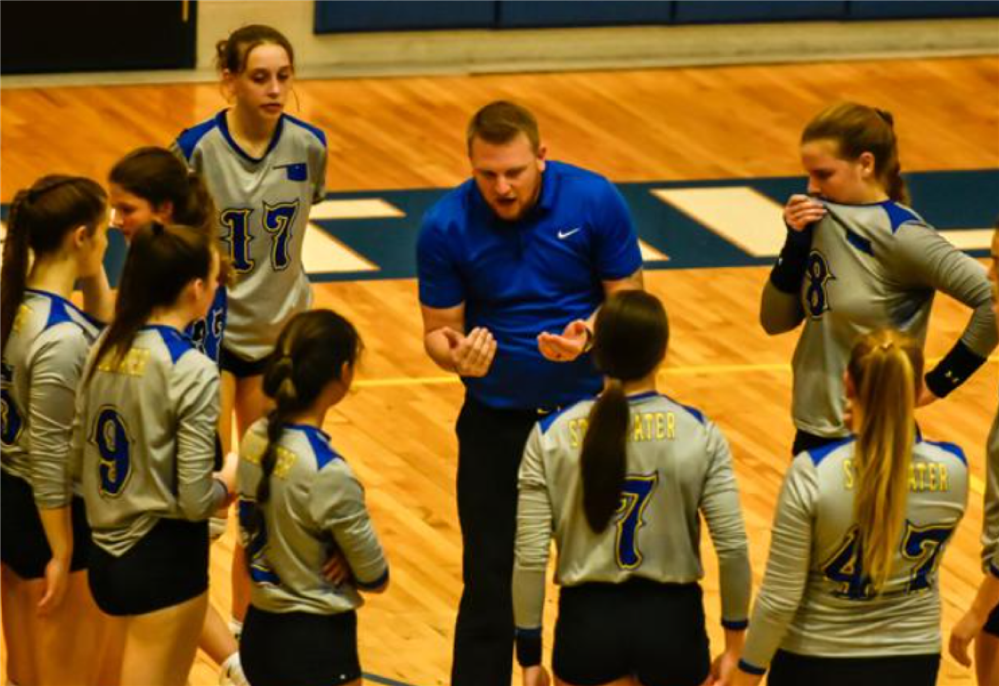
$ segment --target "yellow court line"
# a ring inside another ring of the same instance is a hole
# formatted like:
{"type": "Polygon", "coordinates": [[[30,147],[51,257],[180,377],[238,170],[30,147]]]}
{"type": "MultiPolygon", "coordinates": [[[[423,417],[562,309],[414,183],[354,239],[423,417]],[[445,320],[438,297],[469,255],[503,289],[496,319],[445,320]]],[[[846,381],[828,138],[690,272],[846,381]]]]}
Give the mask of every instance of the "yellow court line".
{"type": "MultiPolygon", "coordinates": [[[[791,372],[791,364],[783,363],[763,364],[706,365],[679,367],[670,367],[660,370],[659,375],[664,376],[686,376],[765,372],[791,372]]],[[[444,385],[460,383],[460,379],[455,375],[448,376],[410,377],[359,380],[354,383],[355,387],[364,388],[398,387],[424,385],[444,385]]],[[[932,358],[926,361],[931,365],[936,364],[942,358],[932,358]]],[[[988,361],[994,363],[999,362],[999,356],[991,356],[988,361]]]]}

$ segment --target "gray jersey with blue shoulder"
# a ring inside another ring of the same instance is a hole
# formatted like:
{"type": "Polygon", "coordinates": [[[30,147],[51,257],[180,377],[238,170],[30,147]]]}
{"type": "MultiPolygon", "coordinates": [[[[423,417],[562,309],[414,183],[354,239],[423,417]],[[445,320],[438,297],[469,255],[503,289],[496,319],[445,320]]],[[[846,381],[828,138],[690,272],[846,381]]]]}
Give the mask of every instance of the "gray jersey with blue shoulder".
{"type": "Polygon", "coordinates": [[[594,400],[587,400],[537,423],[528,440],[520,470],[513,590],[516,627],[528,631],[541,626],[550,542],[554,535],[558,551],[555,582],[566,587],[592,582],[621,583],[635,576],[663,583],[692,583],[704,577],[700,556],[700,514],[705,518],[719,559],[723,625],[735,629],[746,626],[751,590],[751,575],[746,536],[728,442],[715,425],[698,411],[653,392],[629,397],[630,413],[626,455],[626,478],[618,512],[604,531],[595,534],[587,522],[582,505],[581,448],[594,400]]]}
{"type": "Polygon", "coordinates": [[[302,260],[302,251],[311,205],[323,200],[327,153],[325,136],[321,130],[288,115],[281,117],[270,146],[262,158],[253,158],[240,148],[230,134],[223,110],[212,118],[181,133],[173,144],[173,150],[203,177],[219,211],[219,238],[236,274],[236,284],[230,288],[224,347],[248,360],[261,360],[273,350],[278,333],[293,315],[307,309],[311,303],[311,290],[302,260]]]}
{"type": "Polygon", "coordinates": [[[983,549],[983,568],[994,576],[999,577],[999,412],[998,410],[987,440],[986,485],[982,537],[983,549]]]}
{"type": "Polygon", "coordinates": [[[763,582],[754,606],[741,664],[746,671],[763,673],[778,648],[795,654],[826,657],[874,657],[939,653],[941,646],[941,615],[937,573],[947,544],[965,512],[968,489],[968,469],[962,449],[952,444],[918,440],[913,449],[905,517],[890,574],[880,594],[872,593],[869,579],[860,567],[854,509],[857,474],[854,466],[856,442],[852,437],[796,456],[785,477],[775,513],[769,557],[763,582]]]}
{"type": "Polygon", "coordinates": [[[99,332],[97,323],[62,296],[27,288],[14,322],[2,359],[2,470],[31,484],[37,507],[48,509],[67,507],[74,490],[71,475],[70,453],[71,433],[79,381],[89,350],[99,332]]]}
{"type": "MultiPolygon", "coordinates": [[[[219,414],[219,374],[216,365],[193,346],[192,342],[177,330],[167,326],[147,326],[140,329],[122,360],[116,365],[109,354],[104,357],[79,396],[73,439],[74,453],[95,543],[115,557],[124,554],[152,529],[160,519],[206,520],[226,499],[225,485],[213,478],[216,428],[219,414]]],[[[94,364],[95,350],[88,362],[88,368],[94,364]]]]}
{"type": "Polygon", "coordinates": [[[814,225],[812,243],[800,297],[780,291],[768,281],[764,294],[761,316],[786,331],[805,321],[794,355],[793,420],[799,429],[822,437],[845,437],[849,433],[842,420],[845,397],[843,374],[857,338],[885,326],[905,332],[923,344],[935,291],[940,290],[975,310],[960,340],[972,353],[986,359],[997,343],[997,330],[991,306],[991,290],[983,266],[953,246],[911,209],[891,201],[868,205],[842,205],[823,200],[828,215],[814,225]]]}
{"type": "Polygon", "coordinates": [[[313,426],[286,424],[278,443],[275,467],[271,477],[269,498],[260,509],[263,516],[262,526],[251,536],[250,514],[262,475],[260,463],[267,446],[267,419],[262,419],[252,426],[242,442],[238,481],[241,536],[250,557],[251,599],[254,606],[269,612],[307,612],[319,614],[332,614],[350,611],[363,604],[358,590],[382,586],[388,579],[388,566],[365,504],[364,490],[346,461],[331,448],[329,436],[313,426]],[[341,552],[352,572],[353,582],[335,585],[324,577],[322,568],[337,549],[341,552]]]}

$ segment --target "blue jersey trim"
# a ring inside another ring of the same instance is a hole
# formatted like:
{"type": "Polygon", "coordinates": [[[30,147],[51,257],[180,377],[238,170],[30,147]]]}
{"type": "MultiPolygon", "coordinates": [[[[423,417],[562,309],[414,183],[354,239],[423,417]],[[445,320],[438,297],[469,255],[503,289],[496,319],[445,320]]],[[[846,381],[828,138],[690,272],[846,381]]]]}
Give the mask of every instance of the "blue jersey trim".
{"type": "Polygon", "coordinates": [[[44,328],[47,329],[57,324],[67,322],[77,323],[70,314],[71,310],[86,321],[98,328],[102,328],[104,324],[98,321],[78,308],[77,306],[67,299],[55,293],[38,289],[26,288],[25,292],[41,296],[50,299],[52,305],[48,319],[44,328]]]}
{"type": "Polygon", "coordinates": [[[628,395],[627,399],[629,402],[642,400],[653,397],[659,397],[659,394],[655,391],[650,391],[632,395],[628,395]]]}
{"type": "Polygon", "coordinates": [[[816,467],[830,454],[839,448],[856,440],[854,436],[851,436],[826,445],[806,451],[809,456],[812,460],[816,467]]]}
{"type": "Polygon", "coordinates": [[[154,330],[160,333],[162,339],[170,354],[172,363],[175,364],[188,352],[195,349],[192,342],[183,333],[172,327],[164,325],[149,325],[142,327],[142,330],[154,330]]]}
{"type": "Polygon", "coordinates": [[[355,585],[362,590],[372,590],[377,589],[388,583],[390,571],[386,566],[385,572],[372,582],[363,582],[358,579],[354,578],[355,585]]]}
{"type": "Polygon", "coordinates": [[[724,628],[730,630],[739,631],[747,629],[749,625],[748,619],[744,620],[736,621],[729,621],[723,619],[721,623],[724,628]]]}
{"type": "Polygon", "coordinates": [[[706,423],[705,415],[698,409],[691,406],[685,405],[664,394],[659,394],[665,399],[681,407],[693,416],[697,421],[703,425],[706,423]]]}
{"type": "Polygon", "coordinates": [[[566,412],[574,407],[577,403],[573,405],[551,413],[538,420],[538,424],[542,435],[546,433],[547,431],[558,418],[566,412]]]}
{"type": "Polygon", "coordinates": [[[344,459],[334,451],[330,445],[330,437],[320,429],[313,426],[301,424],[286,424],[284,428],[301,431],[305,434],[309,442],[316,460],[317,470],[321,470],[335,459],[344,459]]]}
{"type": "Polygon", "coordinates": [[[899,227],[904,224],[911,221],[920,221],[920,218],[912,211],[892,201],[889,201],[881,204],[890,218],[892,234],[896,233],[899,227]]]}
{"type": "Polygon", "coordinates": [[[928,439],[925,443],[935,446],[954,455],[963,463],[967,466],[967,461],[963,449],[955,443],[930,441],[928,439]]]}
{"type": "Polygon", "coordinates": [[[287,115],[283,115],[278,121],[270,142],[265,152],[260,158],[256,158],[250,155],[241,148],[236,142],[230,133],[225,115],[227,110],[222,110],[215,116],[215,121],[224,138],[232,149],[240,156],[254,164],[258,164],[264,160],[277,145],[280,140],[283,130],[284,120],[287,115]]]}
{"type": "Polygon", "coordinates": [[[284,118],[290,122],[303,128],[311,133],[320,141],[324,148],[327,148],[327,143],[325,133],[319,128],[295,117],[285,114],[284,118]]]}
{"type": "Polygon", "coordinates": [[[757,667],[749,663],[744,660],[740,659],[738,666],[739,669],[749,674],[761,676],[765,674],[767,670],[764,668],[757,667]]]}
{"type": "Polygon", "coordinates": [[[869,255],[874,256],[874,251],[871,241],[868,240],[846,228],[846,237],[848,242],[857,249],[869,255]]]}
{"type": "Polygon", "coordinates": [[[216,117],[190,128],[186,129],[177,137],[176,142],[188,163],[193,155],[194,151],[201,139],[218,125],[216,117]]]}

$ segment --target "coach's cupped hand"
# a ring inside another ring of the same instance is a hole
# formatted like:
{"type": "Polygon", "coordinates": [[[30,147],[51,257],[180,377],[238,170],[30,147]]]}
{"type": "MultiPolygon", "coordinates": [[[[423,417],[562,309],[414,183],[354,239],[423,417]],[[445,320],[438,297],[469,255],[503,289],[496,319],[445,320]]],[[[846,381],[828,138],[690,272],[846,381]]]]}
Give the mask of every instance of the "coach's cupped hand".
{"type": "Polygon", "coordinates": [[[569,323],[560,335],[544,332],[537,337],[539,351],[547,360],[559,362],[572,362],[584,352],[589,338],[588,327],[585,321],[577,319],[569,323]]]}
{"type": "Polygon", "coordinates": [[[447,340],[453,370],[461,376],[470,377],[481,377],[486,375],[490,368],[497,349],[497,343],[491,332],[484,327],[475,327],[466,336],[448,327],[443,327],[441,330],[447,340]]]}

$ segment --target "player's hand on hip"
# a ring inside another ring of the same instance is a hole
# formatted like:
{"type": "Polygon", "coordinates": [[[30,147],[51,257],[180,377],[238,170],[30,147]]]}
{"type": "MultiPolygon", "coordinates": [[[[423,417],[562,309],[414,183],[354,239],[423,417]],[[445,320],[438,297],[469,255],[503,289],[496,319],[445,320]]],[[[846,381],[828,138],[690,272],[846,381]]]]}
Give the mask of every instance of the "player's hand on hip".
{"type": "Polygon", "coordinates": [[[784,209],[783,216],[785,222],[792,230],[800,232],[805,230],[809,225],[820,220],[826,215],[827,211],[822,203],[807,195],[795,194],[790,197],[784,209]]]}
{"type": "Polygon", "coordinates": [[[586,322],[582,320],[575,320],[567,325],[561,335],[544,332],[537,336],[539,350],[544,357],[550,361],[565,362],[573,361],[584,352],[590,336],[586,322]]]}
{"type": "Polygon", "coordinates": [[[541,664],[523,668],[523,686],[549,686],[551,680],[549,673],[541,664]]]}
{"type": "Polygon", "coordinates": [[[496,353],[497,345],[495,339],[489,330],[483,327],[476,327],[467,335],[463,335],[445,326],[442,330],[447,339],[453,368],[460,376],[471,377],[484,377],[488,372],[496,353]]]}
{"type": "Polygon", "coordinates": [[[336,586],[340,585],[351,580],[352,574],[350,567],[346,559],[340,550],[336,550],[331,553],[329,558],[323,566],[323,576],[336,586]]]}

